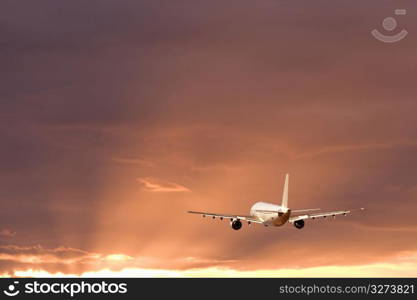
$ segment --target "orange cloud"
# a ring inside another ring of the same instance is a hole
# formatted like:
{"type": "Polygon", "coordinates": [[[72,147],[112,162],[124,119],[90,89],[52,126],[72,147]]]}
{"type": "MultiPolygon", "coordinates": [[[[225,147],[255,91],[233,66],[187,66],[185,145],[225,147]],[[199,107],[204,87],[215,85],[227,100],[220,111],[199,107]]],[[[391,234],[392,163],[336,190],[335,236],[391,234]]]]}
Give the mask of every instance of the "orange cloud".
{"type": "MultiPolygon", "coordinates": [[[[127,267],[117,271],[106,268],[94,271],[87,271],[80,274],[63,273],[61,272],[52,273],[44,270],[38,270],[30,269],[14,271],[12,276],[23,277],[108,277],[143,277],[147,278],[152,277],[160,277],[164,278],[175,277],[208,277],[223,278],[234,277],[243,278],[245,277],[254,278],[289,277],[413,277],[417,276],[417,263],[416,256],[409,257],[371,264],[362,265],[346,266],[341,265],[306,268],[261,269],[244,271],[225,267],[212,267],[188,269],[184,270],[168,269],[156,269],[132,267],[127,267]]],[[[10,277],[10,274],[0,274],[0,277],[10,277]]]]}
{"type": "Polygon", "coordinates": [[[143,184],[145,189],[152,192],[190,192],[191,190],[181,185],[172,182],[164,181],[158,179],[147,177],[145,178],[140,178],[136,179],[143,184]]]}
{"type": "Polygon", "coordinates": [[[96,259],[100,257],[98,254],[91,253],[78,249],[67,247],[60,247],[51,249],[45,248],[39,245],[31,246],[24,246],[7,245],[3,246],[0,246],[0,260],[6,260],[15,262],[20,263],[32,263],[36,264],[49,263],[60,263],[67,264],[79,262],[84,261],[90,259],[96,259]]]}
{"type": "Polygon", "coordinates": [[[1,237],[6,238],[13,238],[16,234],[17,233],[9,229],[5,228],[6,229],[0,229],[0,239],[1,237]]]}
{"type": "Polygon", "coordinates": [[[123,254],[110,254],[104,257],[105,260],[114,261],[129,261],[134,259],[133,257],[123,254]]]}

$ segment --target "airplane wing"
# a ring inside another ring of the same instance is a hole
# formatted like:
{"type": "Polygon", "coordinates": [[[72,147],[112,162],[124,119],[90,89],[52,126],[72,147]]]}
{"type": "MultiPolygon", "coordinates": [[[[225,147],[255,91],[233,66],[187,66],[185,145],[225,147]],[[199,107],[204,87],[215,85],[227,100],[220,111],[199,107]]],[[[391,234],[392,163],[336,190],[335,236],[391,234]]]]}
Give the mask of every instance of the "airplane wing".
{"type": "MultiPolygon", "coordinates": [[[[289,223],[293,223],[300,220],[312,219],[316,219],[330,217],[335,217],[338,215],[346,215],[350,213],[355,210],[342,210],[340,211],[324,212],[318,213],[301,215],[292,217],[289,219],[289,223]]],[[[360,210],[364,210],[364,208],[360,208],[360,210]]]]}
{"type": "Polygon", "coordinates": [[[198,214],[203,216],[204,217],[209,216],[207,217],[212,217],[213,219],[218,218],[221,220],[224,219],[237,219],[253,223],[257,223],[262,224],[264,223],[258,219],[253,217],[254,216],[235,215],[211,213],[205,212],[188,211],[188,213],[194,214],[198,214]]]}

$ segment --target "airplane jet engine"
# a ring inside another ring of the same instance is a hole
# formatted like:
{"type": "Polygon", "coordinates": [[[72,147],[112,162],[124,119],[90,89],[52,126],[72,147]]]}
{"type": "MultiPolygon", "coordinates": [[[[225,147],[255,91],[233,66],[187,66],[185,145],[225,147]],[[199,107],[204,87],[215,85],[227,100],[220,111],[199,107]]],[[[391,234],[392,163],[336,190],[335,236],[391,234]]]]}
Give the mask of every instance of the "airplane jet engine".
{"type": "Polygon", "coordinates": [[[242,223],[239,219],[235,219],[237,220],[234,220],[230,222],[231,226],[234,230],[238,230],[241,229],[242,225],[242,223]]]}
{"type": "Polygon", "coordinates": [[[299,220],[294,222],[294,226],[298,229],[302,229],[303,228],[305,224],[304,220],[299,220]]]}

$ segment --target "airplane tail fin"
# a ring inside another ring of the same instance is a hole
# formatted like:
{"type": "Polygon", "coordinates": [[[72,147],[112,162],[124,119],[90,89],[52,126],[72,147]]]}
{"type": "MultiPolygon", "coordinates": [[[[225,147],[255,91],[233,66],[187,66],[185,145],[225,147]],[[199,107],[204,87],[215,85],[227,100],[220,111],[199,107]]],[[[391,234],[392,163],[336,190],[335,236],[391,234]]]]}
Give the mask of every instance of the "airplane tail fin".
{"type": "Polygon", "coordinates": [[[289,178],[289,174],[286,174],[284,187],[283,191],[282,202],[281,206],[287,208],[288,208],[288,190],[289,178]]]}

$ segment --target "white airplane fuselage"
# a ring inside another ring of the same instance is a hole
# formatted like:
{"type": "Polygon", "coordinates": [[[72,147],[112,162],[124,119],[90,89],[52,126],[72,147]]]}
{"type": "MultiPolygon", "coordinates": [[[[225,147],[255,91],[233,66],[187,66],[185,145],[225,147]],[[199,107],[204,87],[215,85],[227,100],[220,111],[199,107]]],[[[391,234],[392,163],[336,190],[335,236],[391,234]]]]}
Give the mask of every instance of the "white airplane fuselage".
{"type": "Polygon", "coordinates": [[[279,205],[263,202],[257,202],[251,207],[250,211],[250,215],[258,219],[268,226],[281,226],[288,222],[292,211],[288,208],[279,205]]]}

